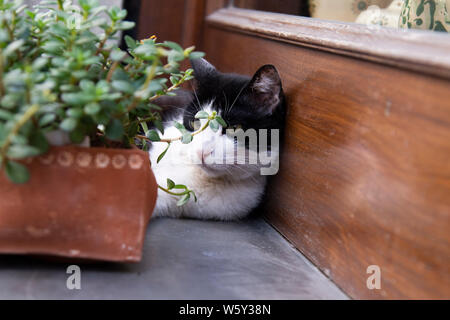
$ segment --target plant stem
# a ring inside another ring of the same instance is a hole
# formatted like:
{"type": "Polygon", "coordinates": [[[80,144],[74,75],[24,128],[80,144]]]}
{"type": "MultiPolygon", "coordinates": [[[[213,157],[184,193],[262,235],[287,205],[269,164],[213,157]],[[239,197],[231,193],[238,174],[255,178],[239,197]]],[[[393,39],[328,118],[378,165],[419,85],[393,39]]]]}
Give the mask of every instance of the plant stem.
{"type": "Polygon", "coordinates": [[[1,48],[0,49],[0,96],[3,96],[5,93],[5,89],[3,81],[4,65],[3,52],[1,48]]]}
{"type": "Polygon", "coordinates": [[[125,125],[125,127],[129,127],[131,124],[138,123],[136,124],[146,123],[152,121],[154,121],[158,119],[157,116],[153,116],[145,118],[129,122],[125,125]]]}
{"type": "Polygon", "coordinates": [[[150,98],[149,99],[150,102],[155,100],[156,99],[173,91],[179,87],[182,83],[182,82],[176,84],[171,86],[171,87],[164,91],[164,94],[157,94],[153,96],[150,98]]]}
{"type": "MultiPolygon", "coordinates": [[[[175,90],[186,81],[187,75],[184,75],[179,81],[179,82],[173,85],[167,89],[162,93],[156,94],[148,99],[149,102],[153,101],[160,97],[165,95],[175,90]]],[[[152,66],[152,68],[147,77],[146,81],[143,86],[144,87],[140,90],[144,90],[147,89],[150,84],[150,83],[153,78],[156,71],[156,59],[152,66]]],[[[139,99],[135,98],[132,103],[127,109],[128,113],[129,112],[136,108],[139,102],[139,99]]]]}
{"type": "Polygon", "coordinates": [[[112,77],[115,71],[119,65],[121,61],[115,61],[111,67],[107,75],[106,81],[109,82],[111,82],[112,77]]]}
{"type": "MultiPolygon", "coordinates": [[[[13,137],[16,136],[19,131],[34,115],[36,113],[40,110],[38,105],[32,105],[22,116],[17,122],[12,129],[8,134],[2,147],[0,150],[0,154],[2,159],[6,159],[6,155],[10,146],[12,142],[13,137]]],[[[0,167],[1,170],[3,166],[3,164],[6,162],[2,161],[2,163],[0,167]]]]}
{"type": "Polygon", "coordinates": [[[109,36],[109,33],[107,32],[105,32],[105,38],[100,42],[99,47],[98,46],[96,53],[95,51],[95,55],[96,55],[100,54],[104,47],[104,46],[106,43],[109,36]]]}
{"type": "Polygon", "coordinates": [[[107,82],[110,82],[115,71],[120,64],[128,55],[126,54],[125,53],[121,59],[114,62],[109,71],[107,75],[107,82]]]}
{"type": "MultiPolygon", "coordinates": [[[[155,59],[152,65],[148,74],[147,75],[146,80],[141,89],[139,90],[142,91],[143,91],[147,89],[153,79],[156,72],[156,68],[159,60],[155,59]]],[[[135,109],[138,105],[140,101],[141,100],[137,97],[135,97],[132,102],[128,107],[126,112],[128,113],[129,112],[135,109]]]]}
{"type": "Polygon", "coordinates": [[[186,190],[186,191],[180,193],[176,193],[171,191],[166,188],[162,187],[163,186],[158,185],[158,188],[167,193],[171,195],[178,196],[182,196],[190,193],[191,192],[190,190],[186,190]]]}
{"type": "MultiPolygon", "coordinates": [[[[202,128],[195,132],[190,135],[193,137],[206,130],[208,127],[210,123],[211,119],[208,119],[208,120],[204,126],[202,128]]],[[[170,139],[162,139],[158,141],[155,141],[158,142],[169,143],[181,140],[182,138],[182,136],[179,137],[170,139]]],[[[139,135],[135,136],[140,139],[144,139],[151,142],[155,142],[151,140],[145,136],[139,135]]]]}
{"type": "Polygon", "coordinates": [[[7,22],[7,20],[4,24],[4,26],[6,29],[10,38],[10,42],[13,42],[14,40],[14,35],[12,30],[7,22]]]}

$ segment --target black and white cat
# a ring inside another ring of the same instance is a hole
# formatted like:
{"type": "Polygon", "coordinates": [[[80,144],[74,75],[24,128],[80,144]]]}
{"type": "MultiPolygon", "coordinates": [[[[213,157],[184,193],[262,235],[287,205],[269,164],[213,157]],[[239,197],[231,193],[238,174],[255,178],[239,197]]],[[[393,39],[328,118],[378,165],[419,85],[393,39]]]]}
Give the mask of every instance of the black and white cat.
{"type": "MultiPolygon", "coordinates": [[[[215,133],[210,128],[196,136],[191,144],[185,145],[180,142],[174,142],[161,162],[157,164],[157,157],[167,148],[165,143],[154,143],[150,152],[152,167],[158,183],[165,186],[167,177],[178,183],[186,185],[197,194],[198,202],[191,201],[183,206],[177,207],[178,198],[159,190],[154,216],[162,216],[222,220],[233,220],[245,217],[260,203],[265,189],[267,176],[261,174],[262,163],[251,163],[239,164],[235,160],[237,139],[228,134],[225,128],[221,128],[215,133]]],[[[283,128],[285,115],[285,99],[280,78],[274,66],[266,65],[260,68],[252,78],[240,75],[222,73],[204,59],[191,60],[196,80],[196,90],[186,98],[182,94],[174,100],[171,117],[165,116],[165,129],[163,138],[174,138],[180,136],[180,131],[172,126],[174,121],[182,122],[188,130],[193,131],[203,126],[207,120],[196,120],[195,116],[201,109],[209,112],[216,111],[227,123],[227,129],[257,130],[264,129],[281,132],[283,128]],[[175,105],[185,105],[180,108],[175,105]]],[[[250,154],[257,156],[263,151],[267,156],[267,151],[251,147],[247,140],[247,161],[250,154]]],[[[269,132],[268,150],[270,155],[271,144],[278,143],[269,132]]]]}

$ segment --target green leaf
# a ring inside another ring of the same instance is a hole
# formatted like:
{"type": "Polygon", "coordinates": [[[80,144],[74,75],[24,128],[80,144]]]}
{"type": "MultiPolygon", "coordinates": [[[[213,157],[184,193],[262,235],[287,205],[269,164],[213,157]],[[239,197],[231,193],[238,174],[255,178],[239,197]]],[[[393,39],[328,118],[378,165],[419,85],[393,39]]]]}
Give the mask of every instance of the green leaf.
{"type": "Polygon", "coordinates": [[[196,119],[207,119],[209,118],[209,114],[205,111],[199,111],[195,116],[196,119]]]}
{"type": "Polygon", "coordinates": [[[184,144],[190,144],[188,143],[192,142],[193,138],[192,134],[189,132],[185,132],[182,137],[181,142],[184,144]]]}
{"type": "Polygon", "coordinates": [[[0,101],[0,106],[7,109],[12,109],[17,106],[20,102],[21,98],[22,97],[17,94],[7,94],[3,96],[3,97],[0,101]]]}
{"type": "Polygon", "coordinates": [[[167,148],[159,155],[157,159],[157,163],[159,163],[163,158],[167,152],[170,146],[170,143],[168,143],[167,148]]]}
{"type": "Polygon", "coordinates": [[[106,128],[106,136],[111,140],[117,141],[121,141],[123,137],[124,133],[124,129],[123,125],[121,121],[117,119],[112,119],[106,128]]]}
{"type": "Polygon", "coordinates": [[[97,103],[88,103],[84,108],[84,112],[89,115],[95,115],[99,113],[101,109],[101,106],[97,103]]]}
{"type": "Polygon", "coordinates": [[[131,29],[135,27],[135,22],[127,21],[123,21],[115,27],[117,28],[115,29],[120,30],[127,30],[131,29]]]}
{"type": "Polygon", "coordinates": [[[47,53],[59,55],[63,50],[63,48],[64,48],[62,43],[58,41],[49,41],[45,43],[40,47],[47,53]]]}
{"type": "Polygon", "coordinates": [[[177,206],[182,206],[184,205],[189,201],[190,197],[190,193],[185,194],[177,203],[177,206]]]}
{"type": "Polygon", "coordinates": [[[29,180],[30,176],[28,169],[23,165],[19,163],[11,161],[8,161],[5,166],[5,171],[7,176],[10,181],[14,183],[21,184],[25,183],[29,180]]]}
{"type": "Polygon", "coordinates": [[[77,127],[78,123],[77,119],[73,118],[68,118],[64,120],[63,121],[60,125],[60,128],[65,131],[67,132],[71,132],[72,131],[77,127]]]}
{"type": "Polygon", "coordinates": [[[170,190],[174,188],[175,186],[175,184],[171,179],[167,178],[167,186],[168,190],[170,190]]]}
{"type": "Polygon", "coordinates": [[[216,116],[215,119],[223,128],[226,128],[227,126],[227,124],[224,119],[220,116],[216,116]]]}
{"type": "Polygon", "coordinates": [[[136,42],[133,38],[128,35],[127,34],[124,38],[125,41],[128,47],[133,50],[134,49],[137,47],[137,43],[136,42]]]}
{"type": "Polygon", "coordinates": [[[126,57],[127,54],[119,49],[116,49],[112,51],[110,55],[110,59],[113,61],[119,61],[126,57]]]}
{"type": "Polygon", "coordinates": [[[3,53],[6,58],[16,51],[24,44],[24,40],[17,40],[11,43],[4,49],[3,53]]]}
{"type": "Polygon", "coordinates": [[[180,123],[176,121],[174,121],[174,127],[181,131],[185,131],[186,130],[183,124],[180,123]]]}
{"type": "Polygon", "coordinates": [[[96,97],[92,94],[94,93],[88,94],[84,92],[79,92],[77,93],[68,93],[62,94],[62,100],[66,103],[70,105],[84,105],[84,104],[92,102],[95,98],[96,97]]]}
{"type": "Polygon", "coordinates": [[[7,157],[11,159],[22,159],[39,155],[40,153],[39,149],[36,148],[31,146],[23,145],[12,145],[14,146],[10,146],[7,153],[7,157]]]}
{"type": "Polygon", "coordinates": [[[137,119],[140,121],[140,124],[144,132],[145,132],[149,131],[147,123],[140,118],[137,119]]]}
{"type": "Polygon", "coordinates": [[[139,123],[135,122],[133,122],[125,129],[127,129],[126,136],[131,137],[134,141],[134,137],[138,134],[139,130],[139,123]]]}
{"type": "Polygon", "coordinates": [[[209,122],[211,123],[209,125],[211,129],[215,132],[217,132],[218,131],[220,126],[217,120],[215,119],[209,122]]]}
{"type": "Polygon", "coordinates": [[[67,111],[67,116],[72,117],[70,118],[80,119],[83,115],[83,110],[79,108],[72,108],[67,111]]]}
{"type": "Polygon", "coordinates": [[[36,131],[31,135],[30,140],[30,145],[38,149],[39,154],[43,154],[47,152],[49,149],[49,144],[44,134],[40,131],[36,131]]]}
{"type": "Polygon", "coordinates": [[[47,65],[49,60],[46,58],[39,57],[41,58],[37,58],[33,63],[32,66],[34,70],[40,70],[45,66],[47,65]]]}
{"type": "Polygon", "coordinates": [[[154,130],[151,130],[146,133],[146,137],[152,141],[152,142],[156,142],[161,141],[161,139],[158,133],[154,130]]]}
{"type": "Polygon", "coordinates": [[[189,59],[194,60],[201,58],[203,58],[205,55],[205,53],[201,52],[192,52],[191,54],[190,52],[189,59]]]}
{"type": "Polygon", "coordinates": [[[169,63],[172,62],[178,62],[176,63],[183,61],[185,58],[184,54],[182,51],[181,53],[177,51],[171,51],[168,56],[168,59],[169,63]]]}
{"type": "Polygon", "coordinates": [[[168,47],[177,51],[177,52],[184,53],[184,49],[178,44],[174,42],[169,41],[165,41],[163,44],[168,47]]]}
{"type": "Polygon", "coordinates": [[[54,121],[55,121],[56,117],[56,115],[54,114],[45,114],[44,116],[40,118],[39,122],[39,126],[42,127],[44,127],[48,125],[54,121]]]}
{"type": "Polygon", "coordinates": [[[173,189],[186,190],[187,190],[187,186],[180,184],[178,184],[174,186],[173,189]]]}
{"type": "Polygon", "coordinates": [[[135,92],[136,90],[134,86],[129,82],[124,80],[113,80],[111,84],[113,88],[114,88],[119,91],[131,94],[135,92]]]}
{"type": "Polygon", "coordinates": [[[94,83],[95,82],[93,82],[89,80],[82,80],[80,83],[80,87],[83,91],[88,92],[95,92],[96,87],[94,83]]]}
{"type": "Polygon", "coordinates": [[[85,129],[82,127],[78,127],[73,131],[72,131],[69,135],[71,142],[75,144],[79,144],[82,143],[86,136],[85,129]]]}
{"type": "Polygon", "coordinates": [[[154,120],[153,123],[158,130],[163,134],[164,134],[164,127],[162,123],[162,121],[158,120],[154,120]]]}
{"type": "Polygon", "coordinates": [[[0,119],[5,120],[11,120],[13,118],[13,114],[10,112],[3,110],[0,109],[0,119]]]}
{"type": "Polygon", "coordinates": [[[170,76],[170,80],[172,84],[173,85],[174,85],[178,84],[178,80],[179,81],[177,77],[173,76],[170,76]]]}

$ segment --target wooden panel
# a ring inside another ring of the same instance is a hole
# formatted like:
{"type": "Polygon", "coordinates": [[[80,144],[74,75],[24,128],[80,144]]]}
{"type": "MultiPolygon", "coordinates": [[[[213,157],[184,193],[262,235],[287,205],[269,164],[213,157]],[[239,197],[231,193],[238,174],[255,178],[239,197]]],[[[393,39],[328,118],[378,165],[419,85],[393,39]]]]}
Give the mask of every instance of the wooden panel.
{"type": "Polygon", "coordinates": [[[218,28],[210,25],[207,29],[205,41],[207,57],[222,70],[251,74],[261,65],[271,63],[279,69],[289,101],[286,137],[280,172],[272,181],[268,191],[267,218],[315,264],[351,296],[357,298],[450,298],[450,99],[450,84],[447,80],[350,57],[218,28]],[[379,265],[382,273],[382,290],[368,290],[366,286],[368,265],[379,265]]]}
{"type": "Polygon", "coordinates": [[[175,0],[156,1],[154,0],[141,0],[141,10],[139,20],[138,39],[143,39],[155,35],[162,41],[171,41],[180,42],[182,38],[185,1],[175,0]]]}
{"type": "Polygon", "coordinates": [[[206,11],[207,15],[209,15],[222,8],[227,7],[231,4],[232,1],[228,0],[207,0],[206,7],[206,11]]]}
{"type": "Polygon", "coordinates": [[[450,78],[450,35],[441,32],[401,30],[376,26],[368,26],[351,23],[342,23],[280,14],[233,8],[226,8],[215,12],[208,17],[209,24],[239,32],[251,34],[259,37],[263,37],[310,47],[350,56],[378,62],[444,77],[450,78]]]}
{"type": "Polygon", "coordinates": [[[206,11],[206,0],[186,0],[185,14],[183,20],[183,36],[180,42],[184,47],[189,47],[195,45],[198,49],[200,46],[200,44],[203,37],[201,32],[204,24],[206,11]]]}
{"type": "MultiPolygon", "coordinates": [[[[137,37],[140,39],[147,38],[152,35],[156,35],[159,41],[173,41],[179,43],[184,47],[195,46],[199,48],[201,47],[203,24],[204,24],[207,7],[206,0],[167,0],[163,2],[154,0],[142,0],[140,3],[140,11],[137,30],[137,37]]],[[[224,4],[216,1],[207,4],[209,5],[216,4],[215,9],[220,9],[224,4]]],[[[136,2],[137,0],[131,1],[136,2]]]]}

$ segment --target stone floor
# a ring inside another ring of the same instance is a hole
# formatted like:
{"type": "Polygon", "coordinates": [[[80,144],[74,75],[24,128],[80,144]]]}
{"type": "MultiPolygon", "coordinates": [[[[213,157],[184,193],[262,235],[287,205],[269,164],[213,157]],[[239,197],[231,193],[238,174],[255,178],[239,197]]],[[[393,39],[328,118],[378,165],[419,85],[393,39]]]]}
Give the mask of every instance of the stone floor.
{"type": "Polygon", "coordinates": [[[188,220],[157,219],[152,221],[149,227],[142,262],[134,265],[108,264],[81,265],[81,290],[68,290],[66,286],[67,277],[66,270],[68,265],[50,263],[37,259],[14,256],[0,256],[0,299],[348,299],[345,295],[282,237],[262,219],[256,219],[234,223],[209,222],[188,220]]]}

